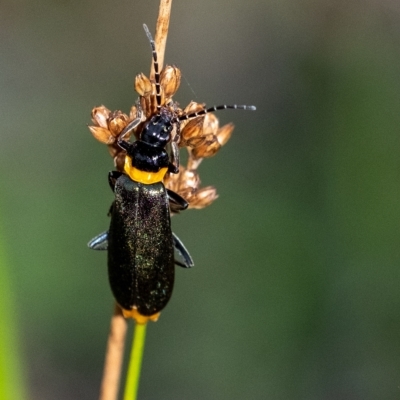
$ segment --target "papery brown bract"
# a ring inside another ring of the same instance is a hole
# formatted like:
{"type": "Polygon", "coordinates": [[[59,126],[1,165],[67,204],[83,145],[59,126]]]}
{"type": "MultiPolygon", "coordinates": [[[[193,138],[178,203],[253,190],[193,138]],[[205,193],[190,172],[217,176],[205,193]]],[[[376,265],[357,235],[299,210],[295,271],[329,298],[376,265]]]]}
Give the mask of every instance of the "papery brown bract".
{"type": "Polygon", "coordinates": [[[189,147],[193,148],[201,144],[206,140],[203,134],[204,116],[200,116],[202,117],[197,117],[193,119],[186,123],[184,127],[181,131],[181,139],[180,146],[184,147],[189,147]]]}
{"type": "Polygon", "coordinates": [[[234,124],[232,123],[228,123],[218,130],[218,131],[216,136],[221,146],[225,145],[230,138],[234,129],[234,124]]]}
{"type": "Polygon", "coordinates": [[[109,109],[102,105],[102,106],[97,107],[93,108],[92,112],[91,113],[93,123],[100,127],[107,128],[107,119],[108,119],[111,112],[109,109]]]}
{"type": "Polygon", "coordinates": [[[160,75],[160,82],[165,98],[165,102],[169,101],[177,91],[180,85],[181,77],[181,73],[178,67],[166,65],[163,69],[160,75]]]}
{"type": "Polygon", "coordinates": [[[95,138],[96,139],[101,142],[108,145],[114,143],[115,139],[109,130],[106,128],[101,127],[97,126],[88,126],[88,127],[92,134],[95,138]]]}
{"type": "Polygon", "coordinates": [[[205,141],[200,145],[194,148],[193,147],[192,153],[195,158],[206,158],[214,156],[216,153],[221,147],[220,143],[219,143],[217,138],[215,134],[210,134],[205,137],[205,141]]]}

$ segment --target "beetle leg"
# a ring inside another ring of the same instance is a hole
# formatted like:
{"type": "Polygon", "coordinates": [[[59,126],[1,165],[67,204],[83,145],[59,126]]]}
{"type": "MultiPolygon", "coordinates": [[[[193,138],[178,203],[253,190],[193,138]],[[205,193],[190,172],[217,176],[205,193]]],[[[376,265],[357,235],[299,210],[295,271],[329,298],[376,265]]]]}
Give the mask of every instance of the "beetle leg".
{"type": "Polygon", "coordinates": [[[193,260],[188,251],[182,242],[177,236],[175,233],[172,233],[173,239],[174,247],[177,251],[182,257],[184,261],[183,263],[177,260],[175,260],[175,264],[185,268],[190,268],[194,266],[194,264],[193,260]]]}
{"type": "MultiPolygon", "coordinates": [[[[179,149],[177,144],[176,141],[172,141],[171,144],[171,163],[175,168],[178,171],[172,173],[177,173],[179,170],[180,161],[179,154],[179,149]]],[[[170,172],[172,172],[171,170],[170,172]]]]}
{"type": "Polygon", "coordinates": [[[111,190],[114,192],[115,185],[116,181],[122,174],[122,172],[118,171],[110,171],[108,175],[108,180],[111,190]]]}
{"type": "Polygon", "coordinates": [[[107,250],[108,248],[108,231],[106,231],[101,233],[92,239],[88,242],[88,247],[94,250],[107,250]]]}
{"type": "Polygon", "coordinates": [[[178,212],[187,209],[188,205],[189,205],[187,201],[185,199],[175,192],[167,188],[167,192],[170,203],[171,209],[174,212],[178,212]]]}

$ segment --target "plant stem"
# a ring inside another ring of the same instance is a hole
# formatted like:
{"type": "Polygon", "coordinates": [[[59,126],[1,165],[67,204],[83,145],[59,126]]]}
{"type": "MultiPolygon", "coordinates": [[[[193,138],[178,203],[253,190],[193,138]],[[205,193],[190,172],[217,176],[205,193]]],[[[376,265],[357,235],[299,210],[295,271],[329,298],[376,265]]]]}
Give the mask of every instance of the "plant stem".
{"type": "MultiPolygon", "coordinates": [[[[159,12],[157,21],[155,37],[155,43],[157,54],[159,69],[161,71],[163,67],[164,58],[167,38],[169,25],[171,8],[172,4],[172,0],[160,0],[159,12]]],[[[150,75],[151,79],[154,79],[154,66],[152,62],[150,75]]]]}
{"type": "Polygon", "coordinates": [[[121,312],[120,307],[115,303],[114,313],[111,320],[110,329],[108,340],[103,376],[101,387],[99,400],[117,400],[118,396],[119,385],[124,351],[124,346],[127,328],[127,323],[121,312]]]}
{"type": "Polygon", "coordinates": [[[25,386],[24,365],[21,356],[19,346],[19,333],[17,325],[15,307],[16,303],[14,293],[11,286],[8,267],[6,263],[2,239],[0,241],[0,318],[1,322],[0,333],[0,399],[15,400],[19,400],[28,399],[27,391],[25,386]]]}
{"type": "Polygon", "coordinates": [[[131,352],[124,395],[124,400],[136,400],[138,391],[141,368],[146,332],[147,323],[140,324],[136,322],[135,327],[131,352]]]}

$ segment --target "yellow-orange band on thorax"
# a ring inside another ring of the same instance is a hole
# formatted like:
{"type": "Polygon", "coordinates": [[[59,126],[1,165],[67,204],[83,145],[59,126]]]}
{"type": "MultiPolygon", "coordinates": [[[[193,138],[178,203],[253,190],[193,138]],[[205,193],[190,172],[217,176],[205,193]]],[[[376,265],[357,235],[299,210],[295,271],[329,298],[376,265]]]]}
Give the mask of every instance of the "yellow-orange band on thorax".
{"type": "Polygon", "coordinates": [[[133,181],[145,184],[151,184],[156,183],[162,181],[168,169],[167,167],[161,169],[157,172],[152,172],[142,171],[132,166],[132,161],[130,157],[126,155],[125,160],[124,171],[133,181]]]}

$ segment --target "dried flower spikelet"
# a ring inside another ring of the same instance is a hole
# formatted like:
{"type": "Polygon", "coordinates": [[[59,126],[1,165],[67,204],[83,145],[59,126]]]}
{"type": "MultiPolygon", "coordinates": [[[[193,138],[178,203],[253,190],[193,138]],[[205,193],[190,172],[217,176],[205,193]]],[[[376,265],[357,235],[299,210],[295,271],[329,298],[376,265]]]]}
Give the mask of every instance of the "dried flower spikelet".
{"type": "Polygon", "coordinates": [[[197,189],[200,184],[200,179],[199,174],[195,171],[186,169],[179,174],[180,176],[179,183],[179,189],[182,190],[188,188],[197,189]]]}
{"type": "Polygon", "coordinates": [[[111,133],[114,137],[117,137],[122,131],[128,123],[129,118],[128,117],[128,116],[120,111],[114,111],[110,116],[109,120],[108,121],[108,127],[111,133]]]}
{"type": "MultiPolygon", "coordinates": [[[[191,101],[185,109],[179,113],[178,114],[179,116],[186,115],[200,111],[204,109],[204,105],[191,101]]],[[[185,119],[187,120],[182,120],[180,124],[180,128],[181,132],[185,127],[191,120],[185,119]]]]}
{"type": "Polygon", "coordinates": [[[135,89],[137,93],[141,96],[145,97],[151,95],[152,91],[152,83],[142,72],[135,77],[135,89]]]}
{"type": "Polygon", "coordinates": [[[192,153],[193,157],[198,158],[206,158],[214,156],[218,151],[221,147],[220,142],[219,144],[217,137],[213,134],[209,134],[205,139],[204,143],[199,146],[192,149],[192,153]]]}
{"type": "Polygon", "coordinates": [[[181,196],[187,201],[191,203],[192,199],[195,194],[200,183],[200,178],[196,171],[186,169],[181,166],[179,174],[168,174],[164,180],[164,183],[167,188],[176,192],[181,196]]]}
{"type": "Polygon", "coordinates": [[[179,144],[180,147],[186,146],[187,147],[194,147],[198,146],[204,142],[205,138],[203,134],[204,116],[203,116],[192,119],[188,122],[181,131],[181,140],[179,144]]]}
{"type": "Polygon", "coordinates": [[[232,123],[228,123],[218,130],[216,137],[221,146],[225,145],[230,138],[234,129],[234,124],[232,123]]]}
{"type": "Polygon", "coordinates": [[[107,122],[107,120],[111,112],[111,111],[104,106],[102,105],[103,106],[96,107],[92,109],[91,115],[93,123],[98,126],[103,128],[107,128],[108,127],[107,122]]]}
{"type": "Polygon", "coordinates": [[[94,137],[94,138],[103,143],[108,145],[111,144],[115,142],[115,138],[114,137],[108,129],[102,127],[94,126],[88,126],[89,129],[94,137]]]}
{"type": "Polygon", "coordinates": [[[178,192],[179,182],[179,177],[183,168],[181,166],[180,168],[180,172],[177,174],[175,174],[167,173],[164,178],[163,182],[166,188],[175,192],[178,192]]]}
{"type": "Polygon", "coordinates": [[[215,114],[211,113],[207,113],[205,116],[204,127],[203,132],[204,136],[207,136],[211,134],[216,135],[219,127],[219,121],[215,114]]]}
{"type": "Polygon", "coordinates": [[[175,66],[166,65],[163,69],[160,75],[160,80],[161,86],[163,89],[164,95],[167,102],[177,91],[180,85],[181,75],[180,69],[175,66]]]}
{"type": "Polygon", "coordinates": [[[193,101],[191,101],[188,105],[183,111],[183,114],[188,114],[196,112],[203,110],[205,105],[203,104],[197,103],[193,101]]]}
{"type": "Polygon", "coordinates": [[[200,209],[208,206],[218,198],[218,195],[215,188],[211,186],[210,186],[199,190],[195,193],[190,202],[189,207],[190,208],[200,209]]]}

